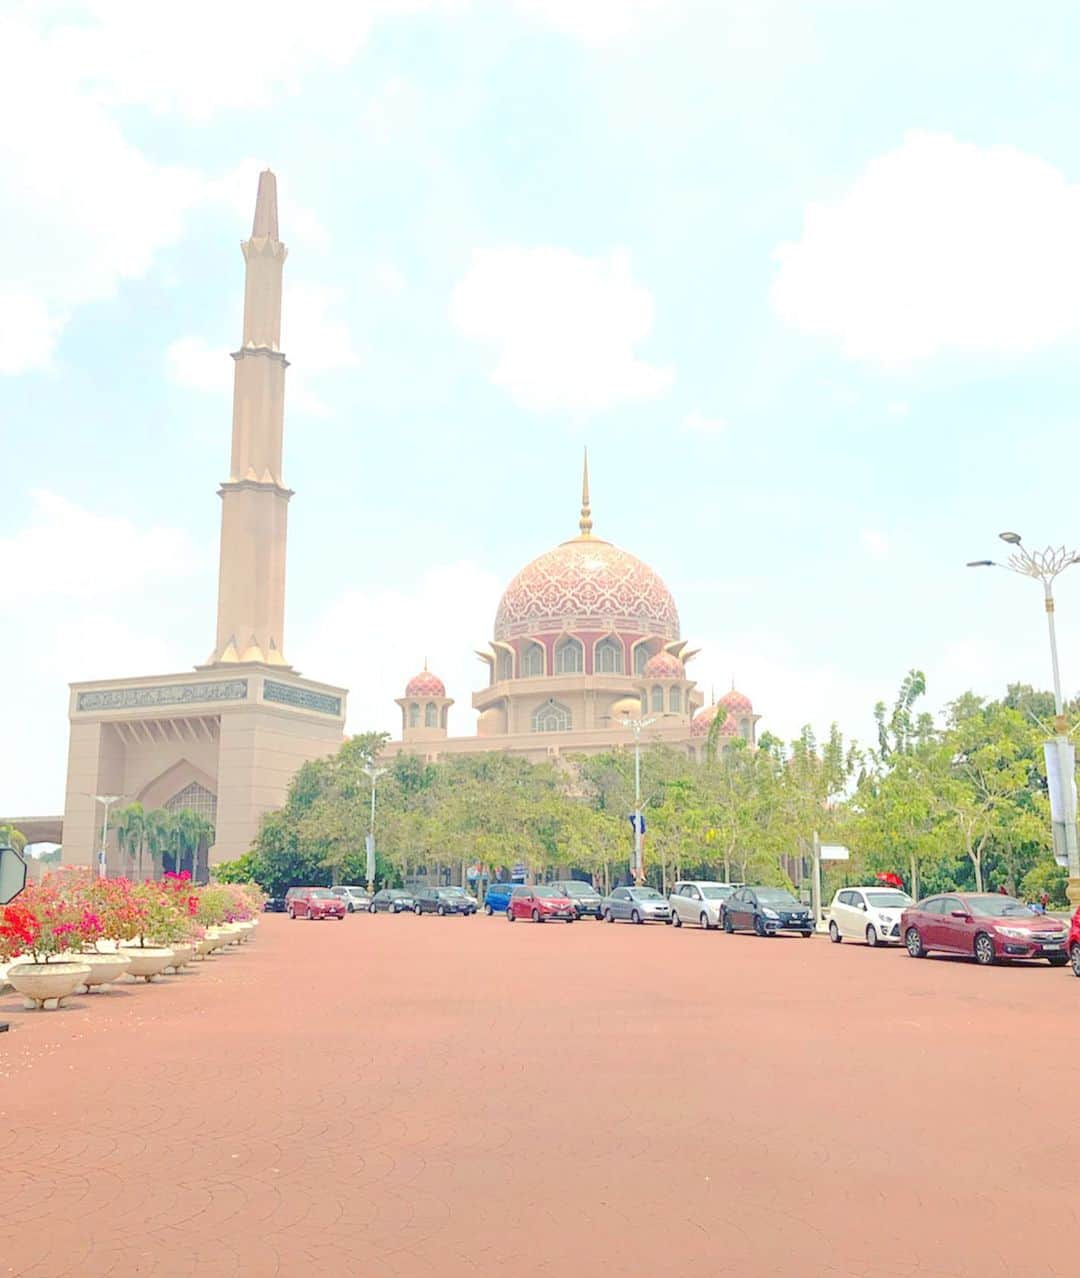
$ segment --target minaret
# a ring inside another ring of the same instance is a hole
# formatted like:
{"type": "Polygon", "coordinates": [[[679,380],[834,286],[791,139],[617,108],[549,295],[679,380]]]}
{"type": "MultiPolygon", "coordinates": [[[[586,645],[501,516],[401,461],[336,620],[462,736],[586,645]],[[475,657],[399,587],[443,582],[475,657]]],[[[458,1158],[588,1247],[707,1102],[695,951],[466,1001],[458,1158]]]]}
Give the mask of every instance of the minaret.
{"type": "Polygon", "coordinates": [[[586,448],[584,452],[584,459],[582,489],[582,503],[579,521],[579,538],[589,538],[592,534],[592,523],[589,490],[588,457],[586,448]]]}
{"type": "Polygon", "coordinates": [[[281,475],[285,370],[289,364],[280,349],[282,273],[287,251],[278,237],[276,177],[269,169],[260,173],[251,238],[241,244],[246,266],[242,346],[232,357],[235,362],[231,463],[229,478],[219,488],[222,501],[217,638],[208,665],[255,662],[284,667],[283,638],[287,511],[292,492],[284,486],[281,475]]]}

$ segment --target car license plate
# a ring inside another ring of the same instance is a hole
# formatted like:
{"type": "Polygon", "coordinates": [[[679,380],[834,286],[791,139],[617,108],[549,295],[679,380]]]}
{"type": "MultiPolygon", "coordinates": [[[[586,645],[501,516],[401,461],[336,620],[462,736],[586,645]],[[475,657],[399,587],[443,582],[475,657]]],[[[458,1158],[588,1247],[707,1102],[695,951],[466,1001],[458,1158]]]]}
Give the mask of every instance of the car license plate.
{"type": "Polygon", "coordinates": [[[1044,943],[1042,948],[1046,951],[1060,951],[1065,947],[1060,943],[1044,943]]]}

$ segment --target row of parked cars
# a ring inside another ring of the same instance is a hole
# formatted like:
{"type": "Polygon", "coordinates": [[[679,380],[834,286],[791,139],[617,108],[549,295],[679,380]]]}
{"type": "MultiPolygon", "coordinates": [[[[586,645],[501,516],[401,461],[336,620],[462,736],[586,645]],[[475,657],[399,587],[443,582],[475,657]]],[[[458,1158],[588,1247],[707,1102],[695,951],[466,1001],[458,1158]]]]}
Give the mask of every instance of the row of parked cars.
{"type": "MultiPolygon", "coordinates": [[[[838,890],[825,917],[831,942],[860,941],[871,947],[903,946],[912,958],[923,958],[932,952],[967,955],[983,966],[1014,959],[1044,959],[1052,966],[1063,966],[1071,960],[1075,974],[1080,978],[1080,909],[1069,926],[1064,920],[1037,912],[1014,897],[999,893],[950,892],[932,895],[916,903],[900,889],[877,885],[848,887],[838,890]]],[[[809,938],[815,929],[811,910],[785,889],[704,881],[678,881],[667,898],[651,887],[617,887],[604,897],[590,884],[573,879],[541,884],[490,883],[482,907],[489,916],[500,912],[510,921],[576,921],[587,916],[605,922],[655,923],[754,933],[761,937],[787,933],[809,938]]],[[[385,888],[371,895],[359,886],[344,885],[330,888],[294,887],[282,898],[272,898],[265,908],[285,911],[290,918],[337,919],[358,911],[468,916],[478,911],[478,901],[461,887],[385,888]]]]}

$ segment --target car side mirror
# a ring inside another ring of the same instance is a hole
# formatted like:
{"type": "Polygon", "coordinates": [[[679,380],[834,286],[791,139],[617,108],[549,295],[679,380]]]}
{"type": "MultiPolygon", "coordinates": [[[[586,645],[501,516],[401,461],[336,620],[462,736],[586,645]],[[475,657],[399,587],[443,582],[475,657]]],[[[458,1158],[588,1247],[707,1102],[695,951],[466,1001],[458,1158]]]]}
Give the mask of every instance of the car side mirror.
{"type": "Polygon", "coordinates": [[[950,912],[952,917],[970,922],[972,917],[964,910],[954,910],[950,912]]]}
{"type": "Polygon", "coordinates": [[[868,911],[867,910],[867,906],[865,902],[860,902],[858,908],[864,912],[868,911]]]}

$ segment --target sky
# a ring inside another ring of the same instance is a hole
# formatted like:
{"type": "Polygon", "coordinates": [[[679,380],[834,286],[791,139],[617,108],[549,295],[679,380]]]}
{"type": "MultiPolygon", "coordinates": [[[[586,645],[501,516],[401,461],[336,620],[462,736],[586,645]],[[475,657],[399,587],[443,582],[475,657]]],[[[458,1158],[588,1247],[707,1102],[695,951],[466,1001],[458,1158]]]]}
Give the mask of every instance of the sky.
{"type": "MultiPolygon", "coordinates": [[[[1001,571],[967,571],[966,560],[1002,556],[998,532],[1015,528],[1032,546],[1080,541],[1070,498],[1078,463],[1080,304],[1080,13],[1074,4],[903,0],[354,0],[349,4],[188,0],[182,22],[139,0],[4,3],[0,13],[0,455],[1,669],[0,814],[62,811],[69,681],[191,670],[214,644],[219,498],[229,456],[231,351],[239,344],[245,238],[260,167],[278,173],[281,236],[288,246],[283,344],[289,358],[284,475],[291,488],[285,655],[303,675],[348,687],[351,731],[400,727],[395,698],[426,658],[455,699],[450,731],[468,734],[499,594],[519,567],[576,532],[582,447],[589,445],[594,531],[646,560],[671,587],[705,695],[737,683],[772,732],[789,739],[805,724],[868,740],[875,701],[890,699],[909,667],[925,670],[932,711],[968,689],[994,697],[1012,680],[1048,685],[1049,662],[1039,584],[1001,571]]],[[[1080,688],[1080,568],[1058,581],[1058,623],[1065,691],[1080,688]]]]}

